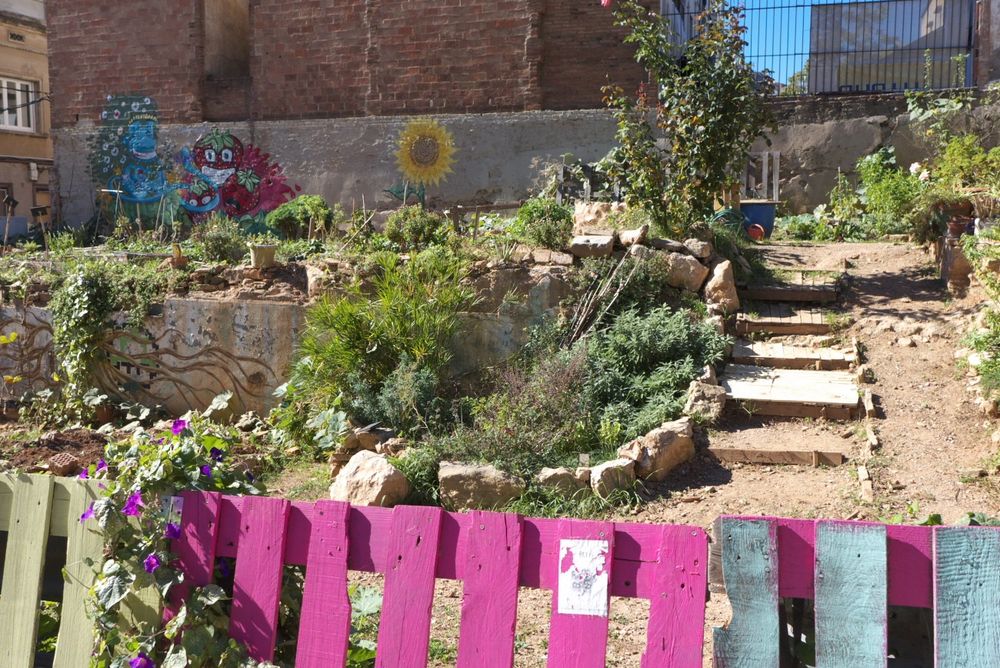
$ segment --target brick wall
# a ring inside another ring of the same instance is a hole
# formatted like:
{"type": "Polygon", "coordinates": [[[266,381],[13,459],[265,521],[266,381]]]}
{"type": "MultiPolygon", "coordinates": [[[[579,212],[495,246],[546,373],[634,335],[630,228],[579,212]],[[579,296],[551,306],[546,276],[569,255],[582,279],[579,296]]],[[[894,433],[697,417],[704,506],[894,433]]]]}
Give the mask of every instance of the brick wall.
{"type": "Polygon", "coordinates": [[[60,127],[98,118],[107,94],[145,93],[156,96],[163,122],[199,121],[202,117],[200,87],[203,54],[200,4],[193,0],[134,0],[124,3],[101,0],[48,0],[47,11],[53,126],[60,127]]]}
{"type": "Polygon", "coordinates": [[[591,0],[250,0],[250,77],[247,81],[205,78],[204,0],[135,0],[127,4],[93,0],[49,0],[50,56],[56,128],[98,117],[105,96],[118,93],[143,93],[157,98],[163,123],[250,119],[261,120],[431,113],[465,113],[602,107],[600,89],[607,77],[632,89],[643,77],[611,22],[611,12],[591,0]]]}
{"type": "MultiPolygon", "coordinates": [[[[542,52],[541,57],[541,84],[543,108],[559,110],[603,107],[601,88],[608,82],[622,86],[628,92],[632,92],[645,78],[643,71],[634,61],[632,48],[622,42],[625,33],[613,25],[612,12],[602,7],[597,0],[546,0],[541,29],[542,52]]],[[[643,4],[650,5],[655,0],[643,4]]]]}

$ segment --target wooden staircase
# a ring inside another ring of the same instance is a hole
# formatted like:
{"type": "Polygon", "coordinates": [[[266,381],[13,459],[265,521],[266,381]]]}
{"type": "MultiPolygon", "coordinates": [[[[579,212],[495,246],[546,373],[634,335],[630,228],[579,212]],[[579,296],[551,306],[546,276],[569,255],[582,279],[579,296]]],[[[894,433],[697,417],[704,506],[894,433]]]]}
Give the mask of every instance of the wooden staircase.
{"type": "MultiPolygon", "coordinates": [[[[849,420],[858,416],[860,411],[859,390],[855,377],[849,370],[859,363],[857,351],[829,346],[813,347],[805,345],[741,338],[734,345],[732,360],[718,380],[731,401],[738,402],[752,414],[789,417],[802,417],[849,420]]],[[[839,298],[840,279],[827,273],[803,270],[786,273],[787,281],[742,288],[740,292],[745,311],[737,315],[736,330],[738,335],[774,336],[789,335],[823,335],[833,331],[832,319],[817,305],[831,303],[839,298]]]]}

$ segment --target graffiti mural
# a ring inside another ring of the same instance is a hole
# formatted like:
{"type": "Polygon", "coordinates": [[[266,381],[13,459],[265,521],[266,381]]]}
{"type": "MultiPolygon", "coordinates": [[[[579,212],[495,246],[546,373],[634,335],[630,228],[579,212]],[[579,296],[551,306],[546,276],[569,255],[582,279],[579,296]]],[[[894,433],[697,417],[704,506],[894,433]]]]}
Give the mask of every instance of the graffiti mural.
{"type": "Polygon", "coordinates": [[[266,214],[294,197],[302,188],[290,185],[282,166],[257,146],[245,142],[227,130],[214,129],[196,140],[193,145],[177,148],[159,138],[159,113],[156,101],[147,96],[109,95],[101,115],[98,130],[90,142],[90,170],[101,194],[102,207],[114,218],[120,216],[170,222],[180,218],[197,223],[216,213],[238,220],[248,232],[264,232],[266,214]]]}
{"type": "Polygon", "coordinates": [[[241,140],[228,131],[215,130],[199,138],[191,148],[185,147],[181,152],[181,161],[186,175],[180,194],[182,207],[197,220],[213,212],[221,213],[245,223],[261,222],[263,215],[295,196],[297,189],[289,186],[283,168],[257,147],[251,144],[245,146],[241,140]]]}

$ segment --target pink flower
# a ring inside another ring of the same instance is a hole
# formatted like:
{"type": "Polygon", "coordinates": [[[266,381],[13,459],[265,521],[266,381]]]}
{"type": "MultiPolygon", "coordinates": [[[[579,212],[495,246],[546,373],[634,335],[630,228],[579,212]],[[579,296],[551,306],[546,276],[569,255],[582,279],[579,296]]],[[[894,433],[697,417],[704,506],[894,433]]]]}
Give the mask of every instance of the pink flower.
{"type": "Polygon", "coordinates": [[[129,661],[129,668],[156,668],[155,664],[146,653],[140,652],[137,656],[129,661]]]}
{"type": "Polygon", "coordinates": [[[144,568],[147,573],[152,573],[162,566],[160,559],[155,553],[150,553],[146,558],[143,563],[144,568]]]}
{"type": "Polygon", "coordinates": [[[187,421],[182,419],[178,419],[173,422],[171,430],[175,436],[180,435],[187,429],[189,425],[187,421]]]}
{"type": "Polygon", "coordinates": [[[122,510],[123,514],[127,516],[135,516],[139,515],[144,504],[141,497],[141,492],[135,492],[129,496],[122,510]]]}
{"type": "Polygon", "coordinates": [[[613,3],[613,0],[601,0],[601,3],[602,7],[607,8],[611,7],[613,3]]]}

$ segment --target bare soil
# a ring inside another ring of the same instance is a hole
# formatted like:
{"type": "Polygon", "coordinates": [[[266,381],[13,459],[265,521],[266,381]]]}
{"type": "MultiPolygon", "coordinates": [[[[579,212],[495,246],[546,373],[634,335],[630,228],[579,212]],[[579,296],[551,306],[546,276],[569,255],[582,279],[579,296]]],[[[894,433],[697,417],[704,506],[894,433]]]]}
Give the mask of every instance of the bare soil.
{"type": "Polygon", "coordinates": [[[35,438],[23,439],[24,434],[15,430],[13,424],[7,423],[4,429],[0,429],[0,460],[7,462],[0,469],[8,469],[30,472],[47,472],[48,460],[55,455],[65,453],[75,457],[79,465],[75,470],[69,471],[66,475],[73,475],[91,464],[96,464],[103,455],[106,439],[102,434],[86,429],[47,432],[35,438]]]}

